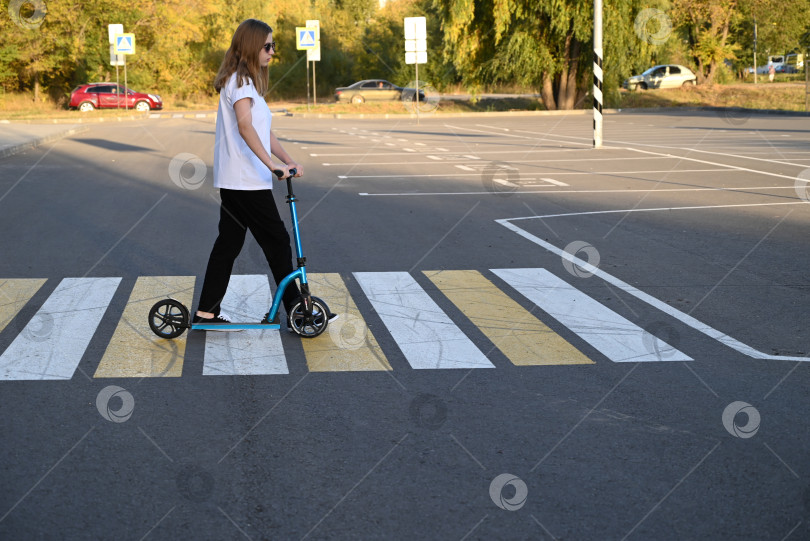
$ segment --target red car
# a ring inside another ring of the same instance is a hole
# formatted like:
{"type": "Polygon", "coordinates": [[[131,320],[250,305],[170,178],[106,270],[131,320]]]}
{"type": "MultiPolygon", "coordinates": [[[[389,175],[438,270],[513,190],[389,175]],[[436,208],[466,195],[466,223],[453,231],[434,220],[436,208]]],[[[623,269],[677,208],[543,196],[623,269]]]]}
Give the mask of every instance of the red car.
{"type": "Polygon", "coordinates": [[[146,112],[153,109],[161,110],[163,105],[160,95],[139,93],[120,85],[113,83],[91,83],[78,86],[72,91],[69,105],[70,109],[76,108],[84,112],[93,110],[97,108],[127,108],[142,112],[146,112]]]}

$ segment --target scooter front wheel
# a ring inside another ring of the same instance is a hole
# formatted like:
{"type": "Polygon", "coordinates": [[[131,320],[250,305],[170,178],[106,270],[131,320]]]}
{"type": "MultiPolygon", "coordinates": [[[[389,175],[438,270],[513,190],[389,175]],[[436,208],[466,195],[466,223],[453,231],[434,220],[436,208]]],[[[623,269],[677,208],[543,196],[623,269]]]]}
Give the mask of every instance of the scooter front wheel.
{"type": "Polygon", "coordinates": [[[185,330],[189,327],[190,318],[188,309],[181,303],[173,299],[164,299],[153,305],[149,312],[148,319],[151,330],[158,336],[165,339],[172,339],[182,335],[185,330]]]}
{"type": "Polygon", "coordinates": [[[311,297],[311,315],[307,316],[303,298],[298,301],[293,307],[289,315],[289,323],[294,333],[306,338],[312,338],[321,334],[325,331],[328,324],[328,317],[329,311],[325,303],[316,297],[311,297]]]}

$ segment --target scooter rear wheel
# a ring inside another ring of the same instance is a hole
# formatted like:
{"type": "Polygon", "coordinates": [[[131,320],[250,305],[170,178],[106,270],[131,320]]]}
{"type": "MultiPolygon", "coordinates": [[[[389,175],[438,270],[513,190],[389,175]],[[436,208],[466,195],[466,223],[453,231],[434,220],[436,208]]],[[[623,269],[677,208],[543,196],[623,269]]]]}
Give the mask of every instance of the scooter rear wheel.
{"type": "Polygon", "coordinates": [[[182,335],[185,330],[189,327],[190,318],[188,309],[181,303],[173,299],[163,299],[152,306],[149,312],[148,320],[151,330],[158,336],[165,339],[172,339],[182,335]]]}
{"type": "Polygon", "coordinates": [[[293,307],[289,315],[289,323],[294,333],[306,338],[313,338],[323,333],[327,327],[329,310],[324,302],[316,297],[311,297],[312,306],[311,315],[307,316],[305,310],[304,299],[300,299],[293,307]]]}

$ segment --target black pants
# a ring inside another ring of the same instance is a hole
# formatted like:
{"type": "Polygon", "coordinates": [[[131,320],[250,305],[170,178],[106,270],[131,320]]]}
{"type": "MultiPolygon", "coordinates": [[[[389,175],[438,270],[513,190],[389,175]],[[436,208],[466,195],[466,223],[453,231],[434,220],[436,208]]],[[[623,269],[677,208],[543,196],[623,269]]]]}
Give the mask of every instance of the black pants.
{"type": "MultiPolygon", "coordinates": [[[[280,216],[274,200],[272,190],[259,190],[253,191],[220,189],[221,200],[219,232],[209,259],[199,303],[199,311],[219,314],[221,301],[225,295],[234,263],[243,246],[247,230],[251,232],[262,250],[268,262],[276,284],[293,271],[290,237],[280,216]]],[[[300,296],[296,282],[292,282],[287,288],[282,299],[283,304],[288,313],[300,296]]]]}

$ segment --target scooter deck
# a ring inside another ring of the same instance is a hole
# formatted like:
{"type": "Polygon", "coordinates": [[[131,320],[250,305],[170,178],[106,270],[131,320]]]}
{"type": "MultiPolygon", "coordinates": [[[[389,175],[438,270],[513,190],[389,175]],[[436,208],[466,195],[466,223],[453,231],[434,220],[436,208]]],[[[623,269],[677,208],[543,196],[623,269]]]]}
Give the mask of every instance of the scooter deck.
{"type": "Polygon", "coordinates": [[[278,330],[281,328],[280,324],[247,323],[246,323],[218,323],[214,324],[191,324],[191,330],[251,330],[255,329],[272,330],[278,330]]]}

